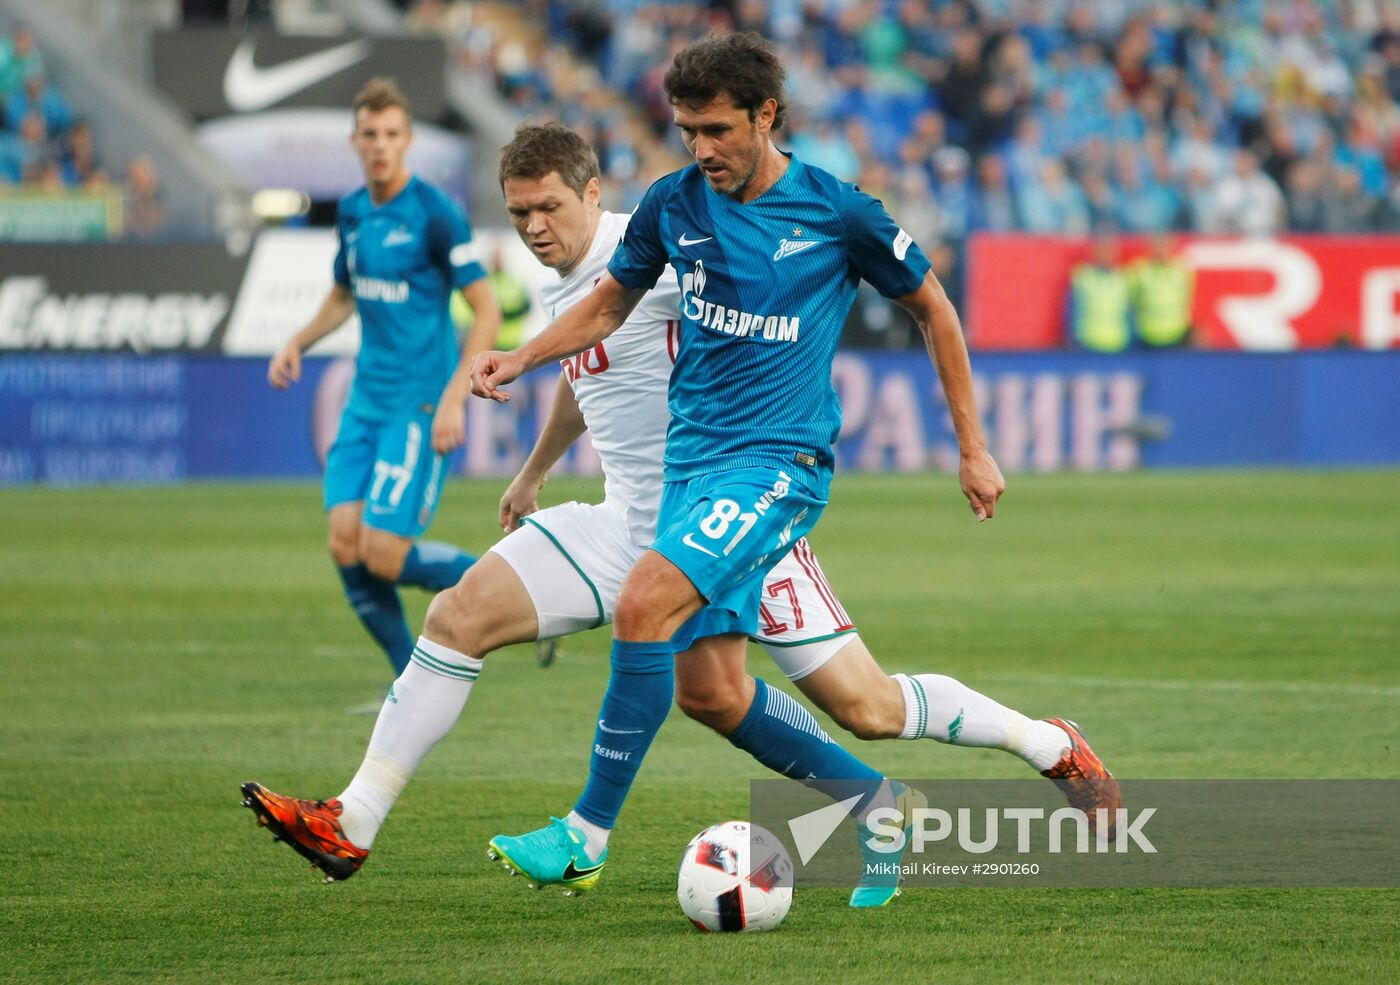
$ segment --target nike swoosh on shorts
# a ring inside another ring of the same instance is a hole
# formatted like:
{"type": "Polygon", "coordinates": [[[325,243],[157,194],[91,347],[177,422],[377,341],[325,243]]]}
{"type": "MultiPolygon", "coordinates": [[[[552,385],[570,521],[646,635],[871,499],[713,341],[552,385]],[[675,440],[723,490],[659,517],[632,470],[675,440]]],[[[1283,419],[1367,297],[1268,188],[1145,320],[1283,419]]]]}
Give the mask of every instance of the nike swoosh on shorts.
{"type": "Polygon", "coordinates": [[[693,534],[686,534],[683,539],[683,543],[712,557],[718,558],[719,555],[698,543],[693,541],[693,534]]]}

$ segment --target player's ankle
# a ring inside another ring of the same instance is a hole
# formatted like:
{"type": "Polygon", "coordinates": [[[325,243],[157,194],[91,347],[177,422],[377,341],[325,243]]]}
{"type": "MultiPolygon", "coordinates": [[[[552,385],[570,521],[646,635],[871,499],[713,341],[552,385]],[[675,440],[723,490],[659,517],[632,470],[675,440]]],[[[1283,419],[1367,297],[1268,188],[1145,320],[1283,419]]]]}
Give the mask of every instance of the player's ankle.
{"type": "Polygon", "coordinates": [[[585,836],[585,848],[592,859],[597,860],[606,851],[611,829],[593,823],[584,818],[575,811],[570,811],[565,820],[580,831],[585,836]]]}

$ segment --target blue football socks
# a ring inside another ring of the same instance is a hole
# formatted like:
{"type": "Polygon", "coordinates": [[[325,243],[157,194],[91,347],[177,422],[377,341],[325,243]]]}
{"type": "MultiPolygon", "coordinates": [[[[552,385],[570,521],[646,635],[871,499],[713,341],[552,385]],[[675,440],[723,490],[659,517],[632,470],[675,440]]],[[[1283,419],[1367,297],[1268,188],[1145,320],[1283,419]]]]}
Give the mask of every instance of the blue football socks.
{"type": "Polygon", "coordinates": [[[575,808],[577,814],[592,823],[608,829],[615,827],[616,819],[646,752],[668,714],[674,695],[674,655],[670,642],[628,642],[615,640],[612,648],[610,677],[601,708],[590,765],[589,781],[575,808]]]}
{"type": "Polygon", "coordinates": [[[395,677],[399,676],[408,665],[414,646],[414,639],[410,632],[399,595],[393,584],[376,577],[362,564],[337,567],[348,601],[366,629],[384,650],[394,669],[395,677]]]}
{"type": "Polygon", "coordinates": [[[807,709],[785,692],[768,686],[762,679],[757,679],[753,702],[744,719],[728,738],[733,745],[747,752],[769,769],[818,789],[839,801],[859,792],[864,801],[856,807],[856,813],[862,811],[883,784],[885,777],[862,762],[832,740],[807,709]]]}
{"type": "Polygon", "coordinates": [[[445,590],[455,585],[477,559],[450,544],[423,541],[414,544],[406,555],[398,584],[417,587],[436,592],[445,590]]]}

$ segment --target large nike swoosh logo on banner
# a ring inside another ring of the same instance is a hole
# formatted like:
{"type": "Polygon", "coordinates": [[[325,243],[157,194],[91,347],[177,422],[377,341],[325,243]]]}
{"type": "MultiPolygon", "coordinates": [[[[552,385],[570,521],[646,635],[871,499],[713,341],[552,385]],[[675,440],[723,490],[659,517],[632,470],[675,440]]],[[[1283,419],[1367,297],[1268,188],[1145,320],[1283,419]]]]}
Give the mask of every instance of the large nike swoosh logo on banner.
{"type": "Polygon", "coordinates": [[[240,112],[252,112],[271,106],[365,59],[372,46],[368,40],[360,39],[323,51],[293,59],[272,67],[258,67],[254,61],[255,40],[244,39],[230,58],[224,77],[223,90],[224,98],[231,108],[240,112]]]}

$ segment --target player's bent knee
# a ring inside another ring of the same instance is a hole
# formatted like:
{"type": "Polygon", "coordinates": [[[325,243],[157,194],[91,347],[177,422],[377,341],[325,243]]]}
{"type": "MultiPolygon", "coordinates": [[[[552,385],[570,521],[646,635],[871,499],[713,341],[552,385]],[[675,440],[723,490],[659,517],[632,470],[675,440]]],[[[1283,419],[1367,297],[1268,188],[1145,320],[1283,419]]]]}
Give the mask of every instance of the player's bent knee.
{"type": "Polygon", "coordinates": [[[904,723],[903,716],[886,707],[881,702],[861,699],[857,699],[844,704],[831,712],[833,719],[844,729],[859,739],[872,740],[897,738],[902,734],[904,723]]]}
{"type": "Polygon", "coordinates": [[[434,597],[429,604],[424,625],[424,635],[429,639],[478,658],[490,651],[484,636],[480,613],[483,607],[474,600],[471,588],[464,581],[434,597]]]}
{"type": "Polygon", "coordinates": [[[613,622],[616,639],[640,641],[669,639],[685,620],[704,603],[687,577],[667,559],[646,551],[626,579],[614,610],[613,622]]]}
{"type": "Polygon", "coordinates": [[[361,560],[374,576],[388,582],[397,582],[401,574],[406,556],[413,544],[409,539],[366,529],[361,533],[359,549],[361,560]]]}
{"type": "Polygon", "coordinates": [[[480,658],[501,647],[538,638],[538,623],[534,608],[518,585],[513,593],[490,573],[491,563],[487,562],[470,570],[457,585],[438,594],[430,603],[424,625],[424,635],[434,641],[475,657],[480,658]]]}
{"type": "Polygon", "coordinates": [[[364,551],[362,560],[366,567],[375,577],[388,582],[396,582],[402,572],[403,558],[390,552],[371,548],[364,551]]]}
{"type": "Polygon", "coordinates": [[[613,615],[614,632],[617,639],[640,641],[669,639],[696,607],[688,605],[688,600],[661,586],[649,586],[640,589],[630,588],[619,599],[613,615]]]}
{"type": "Polygon", "coordinates": [[[348,567],[359,563],[358,544],[356,538],[342,536],[332,529],[327,542],[327,549],[334,563],[339,567],[348,567]]]}
{"type": "Polygon", "coordinates": [[[645,640],[669,638],[675,628],[665,626],[666,621],[660,614],[652,592],[638,592],[625,594],[619,599],[613,618],[616,636],[620,639],[633,640],[645,640]]]}
{"type": "Polygon", "coordinates": [[[688,717],[724,734],[729,734],[744,717],[748,710],[746,696],[742,690],[726,687],[711,687],[679,690],[676,697],[677,703],[688,717]]]}

